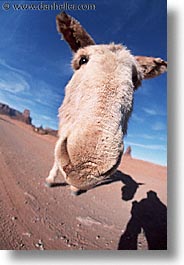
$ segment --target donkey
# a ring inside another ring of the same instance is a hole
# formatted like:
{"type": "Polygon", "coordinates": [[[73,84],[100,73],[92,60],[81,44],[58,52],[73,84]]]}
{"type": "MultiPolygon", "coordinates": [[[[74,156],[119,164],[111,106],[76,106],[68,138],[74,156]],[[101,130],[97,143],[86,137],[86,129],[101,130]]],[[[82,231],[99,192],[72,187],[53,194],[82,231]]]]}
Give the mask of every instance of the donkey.
{"type": "Polygon", "coordinates": [[[63,12],[56,17],[57,32],[61,33],[70,46],[74,54],[72,62],[74,73],[65,90],[65,97],[59,111],[59,129],[58,133],[59,137],[55,147],[55,157],[54,164],[46,180],[46,184],[51,187],[54,183],[59,170],[62,174],[65,180],[70,186],[72,193],[76,195],[81,191],[86,191],[98,185],[104,181],[112,177],[120,163],[124,148],[123,142],[123,138],[127,131],[127,125],[133,109],[133,104],[134,92],[141,84],[142,79],[153,78],[165,72],[167,68],[167,62],[159,58],[139,56],[133,56],[127,48],[119,44],[96,45],[94,41],[77,20],[63,12]]]}

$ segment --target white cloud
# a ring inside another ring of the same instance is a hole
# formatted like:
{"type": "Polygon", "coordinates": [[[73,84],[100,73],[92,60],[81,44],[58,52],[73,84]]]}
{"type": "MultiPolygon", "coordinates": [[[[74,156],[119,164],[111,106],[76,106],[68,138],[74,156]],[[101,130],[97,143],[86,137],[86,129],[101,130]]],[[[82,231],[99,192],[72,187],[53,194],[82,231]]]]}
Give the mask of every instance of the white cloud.
{"type": "Polygon", "coordinates": [[[166,124],[162,122],[156,122],[152,125],[151,129],[152,127],[152,130],[157,131],[165,130],[166,126],[166,124]]]}
{"type": "Polygon", "coordinates": [[[143,108],[144,112],[149,115],[158,115],[157,111],[153,109],[143,108]]]}
{"type": "Polygon", "coordinates": [[[136,122],[141,122],[141,124],[144,120],[143,117],[138,116],[137,114],[133,113],[131,117],[131,119],[135,121],[136,122]]]}
{"type": "Polygon", "coordinates": [[[153,140],[166,141],[166,136],[151,135],[147,134],[142,134],[142,138],[148,140],[153,140]]]}
{"type": "Polygon", "coordinates": [[[62,90],[60,95],[57,93],[57,89],[51,85],[42,80],[38,80],[33,83],[34,88],[34,94],[29,96],[35,97],[34,98],[34,101],[40,104],[48,107],[54,105],[58,105],[58,108],[61,103],[63,97],[62,90]]]}
{"type": "Polygon", "coordinates": [[[142,108],[145,113],[152,116],[164,116],[167,114],[165,112],[160,110],[159,108],[155,106],[155,108],[148,108],[144,107],[142,108]]]}
{"type": "Polygon", "coordinates": [[[0,58],[0,67],[3,67],[14,72],[19,73],[22,77],[22,75],[25,76],[30,77],[30,75],[26,72],[20,69],[14,67],[10,65],[4,60],[0,58]]]}
{"type": "Polygon", "coordinates": [[[17,74],[12,72],[13,73],[6,73],[2,75],[4,76],[0,78],[0,89],[6,91],[13,93],[16,93],[22,92],[30,89],[29,85],[24,78],[17,74]]]}
{"type": "Polygon", "coordinates": [[[165,142],[167,141],[167,137],[164,135],[160,135],[160,132],[159,135],[156,135],[154,132],[154,135],[146,134],[128,134],[128,138],[132,138],[135,139],[140,138],[146,140],[156,140],[160,141],[165,142]]]}
{"type": "Polygon", "coordinates": [[[3,93],[4,92],[0,90],[0,102],[7,104],[11,107],[20,111],[22,111],[27,108],[30,109],[34,108],[35,104],[34,103],[31,99],[25,98],[20,97],[18,94],[8,93],[7,94],[3,93]]]}
{"type": "Polygon", "coordinates": [[[163,145],[151,145],[147,144],[149,145],[143,144],[142,144],[131,142],[126,142],[127,145],[135,146],[138,147],[151,150],[155,150],[166,151],[166,147],[163,145]]]}
{"type": "Polygon", "coordinates": [[[40,117],[45,120],[50,121],[52,120],[52,118],[48,116],[44,115],[41,115],[40,117]]]}
{"type": "Polygon", "coordinates": [[[25,72],[10,66],[4,60],[0,60],[0,89],[4,91],[16,94],[21,92],[28,91],[30,88],[29,83],[26,81],[25,74],[26,76],[25,72]]]}
{"type": "Polygon", "coordinates": [[[144,139],[149,140],[153,140],[157,137],[152,135],[147,134],[143,134],[140,136],[144,139]]]}
{"type": "MultiPolygon", "coordinates": [[[[2,96],[7,97],[7,98],[14,95],[20,96],[24,96],[25,100],[27,99],[31,102],[32,101],[35,103],[49,107],[50,105],[54,105],[57,104],[59,108],[59,106],[62,100],[63,96],[62,90],[60,95],[56,92],[57,90],[56,88],[42,80],[34,80],[34,83],[31,76],[31,75],[20,69],[18,69],[10,65],[4,60],[0,59],[0,86],[1,96],[0,100],[2,100],[2,96]]],[[[22,101],[21,97],[20,100],[22,101]]]]}

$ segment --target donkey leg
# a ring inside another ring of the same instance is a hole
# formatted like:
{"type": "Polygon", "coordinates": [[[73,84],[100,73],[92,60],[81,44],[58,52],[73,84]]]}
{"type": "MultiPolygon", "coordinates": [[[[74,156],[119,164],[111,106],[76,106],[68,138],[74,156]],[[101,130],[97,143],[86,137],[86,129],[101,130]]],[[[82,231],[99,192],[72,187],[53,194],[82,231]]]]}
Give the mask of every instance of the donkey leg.
{"type": "Polygon", "coordinates": [[[65,157],[66,150],[65,144],[66,146],[65,139],[66,138],[59,138],[57,142],[56,142],[54,154],[55,159],[54,164],[52,168],[49,173],[49,175],[46,179],[46,185],[50,187],[54,186],[54,183],[56,178],[58,174],[58,171],[60,171],[66,181],[66,174],[63,169],[61,165],[61,156],[62,154],[62,159],[65,163],[67,161],[64,161],[65,157]]]}
{"type": "Polygon", "coordinates": [[[56,161],[55,161],[53,166],[49,173],[49,175],[46,179],[46,183],[45,181],[46,186],[51,187],[53,186],[59,170],[58,162],[56,161]]]}
{"type": "Polygon", "coordinates": [[[70,188],[71,191],[71,195],[76,196],[80,195],[81,192],[80,189],[77,188],[71,185],[70,188]]]}

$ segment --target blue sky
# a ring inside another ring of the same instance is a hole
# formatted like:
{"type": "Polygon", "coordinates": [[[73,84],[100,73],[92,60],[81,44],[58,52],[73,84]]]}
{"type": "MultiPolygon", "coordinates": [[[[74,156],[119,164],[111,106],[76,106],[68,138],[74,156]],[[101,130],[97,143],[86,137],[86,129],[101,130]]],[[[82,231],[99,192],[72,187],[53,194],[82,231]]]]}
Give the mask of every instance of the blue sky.
{"type": "MultiPolygon", "coordinates": [[[[0,102],[4,102],[17,109],[22,111],[26,108],[30,109],[34,124],[38,126],[57,128],[57,110],[63,100],[64,94],[64,88],[72,75],[72,70],[70,66],[70,62],[72,55],[69,48],[65,42],[60,40],[60,36],[57,33],[55,23],[55,17],[60,11],[37,11],[33,10],[15,11],[11,5],[8,11],[3,10],[2,5],[5,1],[0,1],[0,34],[1,38],[0,47],[0,102]]],[[[112,42],[125,44],[135,55],[142,55],[160,57],[166,60],[167,54],[167,33],[166,29],[167,13],[166,0],[154,0],[150,1],[146,0],[115,0],[103,1],[95,0],[81,1],[66,1],[65,2],[78,4],[91,3],[96,4],[96,10],[86,11],[68,11],[68,13],[76,17],[86,29],[90,33],[97,43],[108,43],[112,42]]],[[[166,74],[154,79],[144,81],[142,85],[135,94],[134,105],[134,111],[129,123],[128,134],[125,139],[125,146],[131,145],[134,157],[150,161],[159,164],[166,165],[167,161],[167,93],[166,74]]],[[[40,1],[7,1],[11,4],[28,3],[40,3],[40,1]]],[[[48,3],[64,3],[56,0],[54,1],[42,1],[48,3]]]]}

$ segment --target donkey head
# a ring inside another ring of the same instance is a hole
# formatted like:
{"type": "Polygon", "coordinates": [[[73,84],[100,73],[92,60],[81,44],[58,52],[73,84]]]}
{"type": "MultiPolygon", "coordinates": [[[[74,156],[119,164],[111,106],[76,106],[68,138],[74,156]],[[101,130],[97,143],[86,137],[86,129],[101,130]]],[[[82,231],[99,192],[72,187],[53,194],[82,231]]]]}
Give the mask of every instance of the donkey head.
{"type": "Polygon", "coordinates": [[[133,102],[134,92],[141,84],[142,79],[152,78],[165,72],[168,64],[160,58],[156,58],[140,56],[134,56],[123,46],[119,44],[96,45],[94,41],[84,29],[79,22],[65,13],[61,13],[56,17],[57,28],[69,45],[74,53],[72,64],[74,73],[66,88],[64,101],[59,110],[60,123],[59,134],[62,139],[60,151],[61,152],[59,162],[65,175],[67,182],[80,189],[87,189],[97,184],[103,179],[108,177],[115,171],[119,164],[123,150],[122,138],[126,134],[128,121],[133,109],[133,102]]]}

